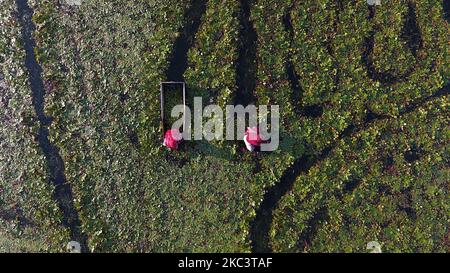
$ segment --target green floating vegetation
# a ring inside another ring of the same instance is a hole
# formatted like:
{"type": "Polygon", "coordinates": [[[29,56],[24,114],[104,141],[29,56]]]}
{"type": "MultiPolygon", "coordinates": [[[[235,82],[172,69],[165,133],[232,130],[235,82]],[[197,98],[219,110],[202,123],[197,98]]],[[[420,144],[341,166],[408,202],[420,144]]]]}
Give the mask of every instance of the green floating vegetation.
{"type": "Polygon", "coordinates": [[[186,80],[191,91],[190,92],[201,94],[203,89],[209,94],[205,96],[205,100],[213,97],[213,102],[224,108],[227,104],[233,104],[232,95],[236,89],[236,62],[238,57],[239,29],[239,18],[240,6],[239,1],[227,1],[213,0],[208,1],[206,11],[199,30],[195,37],[195,44],[194,48],[190,50],[188,57],[189,61],[189,67],[185,74],[186,80]]]}
{"type": "Polygon", "coordinates": [[[281,200],[280,205],[275,212],[272,228],[270,233],[273,250],[279,252],[366,252],[367,242],[376,241],[380,243],[384,252],[446,252],[446,238],[449,207],[446,201],[448,194],[448,138],[450,131],[448,125],[448,96],[429,102],[415,111],[396,119],[389,119],[376,122],[351,137],[343,139],[328,157],[297,178],[292,191],[281,200]]]}
{"type": "Polygon", "coordinates": [[[172,117],[172,110],[177,106],[184,106],[183,89],[183,85],[179,84],[167,84],[163,86],[164,92],[164,126],[166,130],[170,129],[175,122],[181,118],[182,116],[172,117]]]}
{"type": "Polygon", "coordinates": [[[17,21],[15,5],[13,1],[3,2],[0,8],[0,61],[0,106],[2,110],[0,114],[0,213],[0,252],[63,252],[70,239],[68,230],[62,226],[62,215],[53,198],[54,189],[49,180],[49,173],[44,156],[37,140],[39,124],[33,107],[31,90],[29,85],[28,74],[24,66],[25,54],[22,42],[21,27],[17,21]]]}
{"type": "MultiPolygon", "coordinates": [[[[45,91],[45,113],[54,119],[49,127],[50,140],[58,149],[64,163],[66,178],[72,189],[83,233],[87,235],[89,251],[97,252],[252,252],[252,222],[259,215],[269,228],[268,234],[262,234],[274,252],[364,252],[367,242],[379,241],[384,252],[445,252],[448,229],[448,144],[448,96],[429,98],[449,83],[447,28],[440,1],[394,0],[371,9],[365,1],[306,0],[302,1],[259,0],[255,1],[205,0],[206,9],[187,49],[187,66],[184,76],[188,89],[188,106],[194,95],[202,96],[205,104],[233,105],[238,97],[243,40],[243,21],[249,22],[256,33],[255,60],[245,60],[256,65],[248,71],[255,80],[254,96],[257,105],[280,105],[281,115],[280,149],[271,153],[250,154],[239,142],[189,142],[177,153],[167,151],[161,144],[160,103],[160,82],[170,80],[169,70],[175,61],[172,55],[178,39],[192,19],[186,17],[194,2],[189,0],[83,1],[81,5],[70,7],[55,0],[29,1],[34,11],[36,55],[42,68],[45,91]],[[266,192],[274,189],[286,175],[295,175],[293,189],[269,206],[275,211],[259,209],[266,192]],[[304,170],[288,173],[299,159],[323,155],[322,159],[304,170]],[[249,2],[250,16],[244,10],[249,2]]],[[[52,197],[53,189],[49,183],[45,161],[36,139],[38,122],[33,109],[19,26],[14,18],[14,4],[11,0],[0,7],[1,106],[0,149],[0,235],[6,242],[0,242],[0,251],[61,251],[61,245],[69,239],[68,231],[61,226],[62,215],[52,197]]],[[[183,100],[178,89],[166,91],[166,114],[183,100]]],[[[174,121],[166,115],[169,125],[174,121]]]]}

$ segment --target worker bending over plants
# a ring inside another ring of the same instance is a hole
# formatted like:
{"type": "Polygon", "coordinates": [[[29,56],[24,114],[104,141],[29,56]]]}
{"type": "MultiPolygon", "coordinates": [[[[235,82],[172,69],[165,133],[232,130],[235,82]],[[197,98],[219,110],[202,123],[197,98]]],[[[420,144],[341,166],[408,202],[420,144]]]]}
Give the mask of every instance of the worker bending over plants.
{"type": "Polygon", "coordinates": [[[245,143],[247,149],[251,152],[260,150],[261,145],[263,142],[258,127],[248,127],[246,131],[243,139],[245,143]]]}
{"type": "Polygon", "coordinates": [[[171,150],[177,150],[180,142],[181,142],[182,138],[182,135],[178,129],[169,129],[165,134],[163,144],[166,147],[171,150]]]}
{"type": "MultiPolygon", "coordinates": [[[[247,149],[251,152],[255,151],[259,151],[263,142],[258,127],[248,127],[245,132],[243,139],[247,149]]],[[[163,145],[171,150],[178,150],[178,147],[183,138],[183,137],[178,129],[170,129],[165,133],[164,138],[163,145]]]]}

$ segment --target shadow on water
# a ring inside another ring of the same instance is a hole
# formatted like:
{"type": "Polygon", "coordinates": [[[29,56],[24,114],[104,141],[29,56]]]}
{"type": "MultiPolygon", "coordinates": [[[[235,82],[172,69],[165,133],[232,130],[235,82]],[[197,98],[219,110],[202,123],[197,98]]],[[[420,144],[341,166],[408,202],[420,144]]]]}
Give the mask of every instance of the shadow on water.
{"type": "Polygon", "coordinates": [[[87,252],[87,237],[80,231],[80,222],[77,211],[74,206],[72,189],[69,183],[67,183],[64,172],[64,163],[60,155],[57,147],[50,142],[48,126],[51,122],[51,118],[47,117],[44,112],[45,91],[42,76],[42,69],[36,59],[35,53],[36,43],[33,37],[33,33],[36,28],[32,20],[33,11],[28,4],[27,0],[16,0],[16,4],[18,9],[18,19],[22,28],[22,36],[25,53],[25,66],[29,74],[29,81],[32,93],[32,103],[40,124],[37,137],[39,145],[42,150],[45,157],[50,179],[55,187],[54,198],[58,205],[62,213],[62,222],[64,226],[70,229],[71,239],[79,242],[82,246],[84,252],[87,252]]]}
{"type": "Polygon", "coordinates": [[[251,20],[251,0],[241,0],[241,5],[240,22],[241,26],[240,35],[240,45],[236,71],[237,75],[237,89],[235,97],[235,104],[246,106],[256,102],[256,98],[254,93],[256,85],[256,74],[257,66],[256,62],[257,42],[257,36],[256,31],[251,20]]]}
{"type": "Polygon", "coordinates": [[[416,9],[412,2],[408,2],[408,11],[405,19],[403,28],[402,30],[401,37],[406,43],[408,47],[411,51],[413,55],[417,58],[417,51],[423,46],[423,42],[421,32],[417,22],[416,9]]]}
{"type": "MultiPolygon", "coordinates": [[[[295,69],[294,64],[291,60],[287,60],[285,66],[287,77],[291,87],[292,91],[291,97],[291,101],[294,107],[294,110],[297,115],[306,117],[311,118],[316,118],[320,117],[323,113],[323,106],[319,105],[320,104],[302,106],[302,100],[304,95],[304,91],[300,83],[300,78],[298,74],[295,69]]],[[[291,41],[295,39],[295,32],[292,23],[291,13],[295,6],[291,6],[286,12],[282,19],[282,21],[285,30],[288,34],[289,38],[291,41]]]]}
{"type": "Polygon", "coordinates": [[[450,1],[446,0],[440,0],[442,1],[443,9],[443,15],[444,19],[448,22],[450,22],[450,1]]]}
{"type": "Polygon", "coordinates": [[[196,33],[197,33],[201,23],[201,19],[206,10],[206,1],[193,0],[190,7],[189,7],[184,16],[184,25],[180,33],[175,42],[168,70],[167,69],[166,77],[168,81],[184,81],[184,74],[187,69],[188,65],[188,53],[189,49],[193,46],[196,33]]]}
{"type": "MultiPolygon", "coordinates": [[[[297,177],[308,172],[311,168],[321,161],[328,157],[332,150],[334,149],[341,139],[349,137],[367,128],[368,126],[377,121],[395,119],[388,116],[382,115],[377,115],[369,112],[360,124],[354,124],[347,126],[333,143],[324,149],[317,155],[305,155],[295,160],[294,164],[284,172],[279,182],[267,190],[259,207],[256,211],[256,216],[250,224],[250,239],[252,243],[252,251],[255,253],[267,253],[272,252],[269,235],[273,220],[273,213],[282,198],[293,189],[294,184],[297,177]]],[[[310,244],[319,226],[329,215],[325,207],[318,210],[309,222],[308,228],[300,236],[297,246],[303,248],[310,244]]],[[[448,96],[450,92],[450,83],[447,83],[444,87],[435,92],[433,95],[423,98],[408,106],[400,112],[400,116],[410,113],[433,99],[440,97],[448,96]]],[[[346,186],[347,191],[353,191],[359,184],[359,179],[346,186]]],[[[404,155],[407,157],[412,157],[408,155],[404,155]]]]}
{"type": "MultiPolygon", "coordinates": [[[[388,86],[404,81],[414,72],[414,67],[412,67],[400,75],[393,75],[392,73],[385,71],[381,72],[376,69],[373,58],[374,58],[373,54],[375,43],[375,35],[378,28],[376,25],[373,30],[369,34],[365,40],[362,59],[368,73],[369,78],[382,84],[388,86]]],[[[408,11],[404,20],[404,24],[400,36],[401,40],[405,41],[408,48],[415,58],[417,63],[419,57],[417,53],[422,47],[423,43],[422,36],[417,21],[415,5],[410,0],[408,3],[408,11]]],[[[375,16],[376,10],[376,6],[369,6],[368,20],[373,20],[375,16]]]]}

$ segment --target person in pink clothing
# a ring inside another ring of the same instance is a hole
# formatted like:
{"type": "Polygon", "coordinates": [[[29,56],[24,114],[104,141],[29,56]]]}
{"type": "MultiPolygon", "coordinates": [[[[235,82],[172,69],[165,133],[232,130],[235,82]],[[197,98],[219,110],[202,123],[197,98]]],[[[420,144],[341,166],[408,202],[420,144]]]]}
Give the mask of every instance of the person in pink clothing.
{"type": "Polygon", "coordinates": [[[252,152],[260,148],[261,144],[263,143],[263,141],[259,132],[259,128],[255,127],[248,127],[245,133],[244,137],[244,141],[247,149],[252,152]]]}
{"type": "Polygon", "coordinates": [[[163,145],[171,150],[177,150],[178,148],[178,146],[182,139],[182,135],[178,129],[170,129],[165,133],[163,145]]]}

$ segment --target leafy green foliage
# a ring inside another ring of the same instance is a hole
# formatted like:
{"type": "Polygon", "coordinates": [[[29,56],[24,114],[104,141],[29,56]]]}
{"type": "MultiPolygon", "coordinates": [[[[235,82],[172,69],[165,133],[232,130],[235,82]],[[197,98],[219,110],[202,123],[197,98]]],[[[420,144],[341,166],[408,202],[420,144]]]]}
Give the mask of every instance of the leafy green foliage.
{"type": "Polygon", "coordinates": [[[12,251],[17,252],[26,250],[34,252],[47,251],[59,252],[64,250],[65,244],[69,241],[68,232],[61,224],[61,213],[52,196],[54,188],[50,185],[48,171],[43,154],[37,141],[38,123],[33,107],[27,72],[24,67],[25,54],[21,40],[20,27],[15,16],[16,12],[15,7],[12,2],[3,2],[0,8],[0,61],[0,106],[2,110],[0,114],[0,235],[0,252],[12,251]]]}
{"type": "MultiPolygon", "coordinates": [[[[246,222],[251,200],[250,185],[253,163],[248,160],[244,163],[231,160],[227,152],[222,159],[217,148],[205,142],[187,148],[189,152],[171,153],[163,149],[160,138],[159,117],[159,82],[163,80],[169,57],[177,32],[183,21],[183,14],[188,5],[182,6],[180,2],[162,1],[154,5],[145,1],[124,4],[105,2],[83,4],[72,13],[67,13],[62,9],[46,15],[56,25],[51,35],[46,35],[48,28],[39,28],[38,33],[38,47],[49,54],[42,63],[48,84],[46,108],[54,120],[51,127],[52,141],[59,147],[66,166],[65,174],[73,190],[82,225],[82,230],[87,234],[90,251],[236,251],[248,249],[246,222]],[[137,21],[130,19],[131,14],[145,16],[137,21]],[[212,245],[210,234],[217,234],[212,245]],[[64,77],[53,77],[64,72],[64,77]],[[180,239],[182,233],[186,236],[184,240],[180,239]],[[143,10],[153,10],[144,14],[143,10]],[[145,59],[139,58],[144,53],[145,59]]],[[[39,5],[35,7],[38,12],[48,12],[39,5]]]]}
{"type": "MultiPolygon", "coordinates": [[[[169,152],[161,146],[159,84],[167,78],[175,42],[190,19],[185,17],[193,2],[187,0],[83,1],[82,5],[70,7],[55,0],[33,1],[37,58],[43,69],[46,114],[54,119],[49,128],[51,141],[59,150],[65,166],[65,175],[74,193],[75,203],[91,251],[182,252],[228,252],[251,251],[250,226],[267,189],[276,185],[299,158],[321,155],[331,147],[330,153],[296,178],[293,189],[276,204],[269,239],[272,250],[295,252],[365,251],[366,242],[379,240],[384,251],[446,251],[445,237],[448,233],[448,144],[448,96],[417,106],[449,82],[447,28],[440,1],[394,0],[370,10],[365,1],[336,1],[324,0],[288,1],[262,0],[252,1],[250,21],[257,34],[256,61],[256,86],[254,92],[257,104],[278,104],[281,109],[281,148],[269,154],[249,154],[237,143],[186,142],[178,153],[169,152]],[[347,133],[351,127],[361,128],[356,133],[347,133]]],[[[1,86],[2,123],[0,134],[0,215],[14,215],[14,219],[0,220],[0,231],[8,241],[3,249],[33,250],[43,242],[42,250],[59,251],[69,234],[60,224],[61,213],[53,201],[44,158],[36,140],[37,122],[23,64],[24,55],[20,39],[19,27],[13,17],[14,3],[0,6],[0,59],[6,87],[1,86]],[[21,224],[25,218],[37,226],[35,230],[21,224]],[[35,232],[43,235],[30,241],[35,232]],[[24,212],[24,219],[16,216],[24,212]]],[[[227,0],[208,0],[198,31],[188,52],[188,66],[184,75],[190,96],[201,95],[206,103],[229,104],[236,100],[244,2],[227,0]]],[[[168,100],[178,105],[178,98],[170,96],[168,100]]]]}
{"type": "Polygon", "coordinates": [[[385,252],[446,252],[445,239],[448,229],[448,215],[449,207],[446,201],[448,194],[448,171],[446,166],[448,161],[448,98],[441,98],[431,102],[412,113],[395,120],[384,120],[373,124],[351,137],[341,140],[330,156],[297,178],[293,190],[281,200],[280,206],[276,211],[271,234],[274,251],[339,252],[364,252],[367,242],[378,241],[385,252]]]}
{"type": "Polygon", "coordinates": [[[208,2],[207,9],[202,21],[200,29],[195,38],[195,47],[189,53],[189,68],[185,74],[186,80],[191,90],[191,97],[198,92],[196,89],[206,90],[209,94],[219,106],[224,107],[228,104],[232,103],[231,99],[236,87],[236,64],[238,52],[239,25],[238,14],[240,9],[240,5],[238,1],[229,1],[213,0],[208,2]]]}

